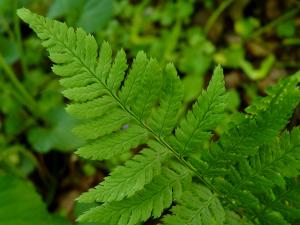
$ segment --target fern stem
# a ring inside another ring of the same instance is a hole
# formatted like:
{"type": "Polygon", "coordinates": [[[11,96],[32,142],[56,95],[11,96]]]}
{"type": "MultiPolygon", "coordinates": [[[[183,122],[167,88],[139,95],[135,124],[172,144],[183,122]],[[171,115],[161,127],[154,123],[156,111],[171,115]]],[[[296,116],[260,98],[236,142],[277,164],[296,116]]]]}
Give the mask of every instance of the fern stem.
{"type": "MultiPolygon", "coordinates": [[[[28,73],[28,69],[26,61],[26,57],[24,57],[24,53],[22,45],[21,35],[20,28],[20,20],[16,13],[15,13],[14,18],[14,31],[16,39],[17,45],[18,50],[20,55],[20,60],[23,74],[26,76],[28,73]]],[[[18,9],[18,0],[15,0],[14,3],[15,11],[18,9]]]]}
{"type": "Polygon", "coordinates": [[[172,59],[172,54],[174,51],[174,50],[178,45],[178,41],[180,37],[182,29],[182,20],[179,18],[177,18],[176,22],[171,31],[170,39],[168,41],[165,45],[166,46],[163,55],[162,60],[164,64],[167,61],[171,61],[172,59]]]}
{"type": "Polygon", "coordinates": [[[0,27],[2,27],[2,31],[3,30],[8,34],[8,38],[13,41],[15,40],[14,34],[11,29],[9,25],[7,20],[4,20],[0,19],[0,27]]]}
{"type": "Polygon", "coordinates": [[[215,23],[218,18],[225,9],[229,6],[230,6],[231,2],[232,4],[234,0],[225,0],[227,1],[223,1],[219,6],[212,14],[209,18],[204,28],[204,32],[207,34],[209,33],[212,27],[215,23]]]}
{"type": "Polygon", "coordinates": [[[259,36],[264,33],[268,31],[279,24],[291,18],[292,18],[299,13],[300,9],[300,5],[298,2],[298,6],[287,12],[278,18],[269,23],[253,32],[252,35],[248,38],[254,38],[259,36]]]}

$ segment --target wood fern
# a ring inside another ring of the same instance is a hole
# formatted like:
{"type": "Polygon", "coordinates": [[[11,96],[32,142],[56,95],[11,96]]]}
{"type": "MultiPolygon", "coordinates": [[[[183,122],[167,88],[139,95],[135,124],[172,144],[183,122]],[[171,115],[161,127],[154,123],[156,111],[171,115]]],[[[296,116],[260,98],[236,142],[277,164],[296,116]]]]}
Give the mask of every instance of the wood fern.
{"type": "Polygon", "coordinates": [[[169,63],[163,70],[155,59],[148,58],[144,52],[139,52],[128,70],[125,51],[121,50],[114,54],[109,44],[104,41],[99,49],[94,37],[81,29],[68,28],[66,24],[37,15],[26,9],[20,9],[17,14],[37,33],[54,64],[52,68],[54,73],[61,76],[60,83],[64,88],[63,95],[71,101],[66,110],[72,115],[80,119],[80,124],[73,129],[75,133],[86,140],[86,144],[77,150],[77,154],[84,158],[95,160],[107,160],[138,146],[147,146],[123,165],[118,167],[101,183],[79,197],[80,202],[99,202],[99,206],[90,209],[77,219],[82,222],[95,222],[101,224],[130,225],[139,224],[151,218],[159,218],[162,224],[176,225],[247,224],[295,224],[300,221],[299,182],[297,178],[300,172],[300,130],[298,126],[289,132],[284,129],[300,99],[300,92],[298,86],[300,77],[299,73],[286,78],[267,91],[267,96],[259,99],[247,108],[241,119],[233,123],[230,128],[216,141],[212,140],[213,132],[225,116],[226,96],[223,73],[220,66],[216,67],[207,89],[203,91],[186,116],[178,122],[178,114],[183,96],[182,84],[173,65],[169,63]]]}

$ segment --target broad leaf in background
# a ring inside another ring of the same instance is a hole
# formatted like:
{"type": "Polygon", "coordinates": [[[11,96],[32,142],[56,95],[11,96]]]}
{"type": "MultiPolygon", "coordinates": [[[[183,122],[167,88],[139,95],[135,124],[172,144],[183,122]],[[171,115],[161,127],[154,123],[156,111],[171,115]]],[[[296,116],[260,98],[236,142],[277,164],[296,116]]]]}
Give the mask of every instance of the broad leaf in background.
{"type": "Polygon", "coordinates": [[[57,216],[52,216],[47,212],[46,207],[32,185],[28,182],[24,180],[8,175],[0,175],[0,197],[1,201],[0,208],[0,225],[65,225],[70,225],[70,223],[64,220],[57,216]]]}
{"type": "Polygon", "coordinates": [[[83,11],[77,23],[78,26],[82,27],[88,32],[92,32],[99,31],[110,19],[112,15],[112,0],[88,0],[90,1],[86,1],[83,11]]]}
{"type": "Polygon", "coordinates": [[[1,56],[2,54],[4,58],[6,62],[6,63],[11,64],[15,63],[19,58],[20,56],[16,42],[15,42],[12,40],[10,40],[2,36],[0,36],[0,50],[1,56]]]}
{"type": "Polygon", "coordinates": [[[215,51],[215,48],[211,42],[207,40],[202,30],[200,29],[191,28],[188,32],[188,46],[182,46],[181,48],[182,55],[179,60],[179,70],[186,74],[182,81],[184,85],[184,102],[189,102],[195,100],[200,94],[202,89],[204,78],[211,65],[213,59],[213,55],[215,51]]]}
{"type": "MultiPolygon", "coordinates": [[[[81,203],[77,201],[78,202],[75,202],[74,210],[74,214],[77,218],[78,217],[83,213],[92,207],[95,207],[99,205],[100,204],[94,203],[81,203]]],[[[78,222],[77,224],[82,225],[105,225],[103,224],[91,222],[81,222],[83,223],[78,222]]]]}
{"type": "Polygon", "coordinates": [[[78,138],[73,135],[71,131],[74,126],[76,121],[68,115],[62,107],[57,108],[52,110],[48,113],[48,117],[50,124],[51,122],[51,127],[47,128],[41,127],[37,127],[30,130],[28,134],[28,139],[31,144],[36,151],[41,152],[47,152],[53,149],[64,151],[72,150],[80,146],[81,142],[78,138]]]}
{"type": "Polygon", "coordinates": [[[234,27],[235,32],[241,36],[241,37],[245,38],[249,38],[255,29],[256,29],[260,26],[260,22],[257,18],[251,17],[247,17],[242,19],[241,19],[235,22],[234,27]]]}
{"type": "Polygon", "coordinates": [[[29,5],[33,0],[1,0],[0,3],[0,33],[7,30],[9,27],[8,28],[9,23],[11,23],[15,14],[15,10],[20,7],[22,6],[24,7],[29,5]]]}
{"type": "Polygon", "coordinates": [[[297,28],[295,22],[291,19],[286,21],[285,21],[279,24],[276,28],[276,32],[278,36],[278,37],[282,38],[286,38],[294,36],[297,30],[297,28]]]}
{"type": "Polygon", "coordinates": [[[51,6],[50,7],[48,11],[47,17],[52,18],[56,18],[68,15],[70,15],[74,10],[79,9],[83,1],[79,0],[55,0],[51,6]]]}
{"type": "Polygon", "coordinates": [[[104,26],[108,23],[112,16],[113,6],[112,0],[88,0],[84,1],[78,0],[56,0],[53,5],[49,8],[48,17],[52,18],[63,17],[61,16],[67,17],[70,23],[81,27],[88,32],[95,32],[100,30],[104,26]],[[80,11],[80,13],[77,12],[80,11]]]}

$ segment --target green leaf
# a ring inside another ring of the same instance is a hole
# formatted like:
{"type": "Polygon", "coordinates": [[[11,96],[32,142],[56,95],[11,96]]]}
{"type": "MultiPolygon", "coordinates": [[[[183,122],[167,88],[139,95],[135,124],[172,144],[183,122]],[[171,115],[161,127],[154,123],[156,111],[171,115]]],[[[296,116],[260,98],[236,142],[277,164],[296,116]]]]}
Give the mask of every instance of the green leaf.
{"type": "Polygon", "coordinates": [[[63,95],[69,99],[70,100],[81,102],[85,102],[101,96],[105,93],[105,89],[99,88],[99,86],[97,83],[93,83],[83,87],[74,87],[63,91],[63,95]]]}
{"type": "Polygon", "coordinates": [[[198,148],[201,148],[201,145],[210,139],[212,135],[211,131],[213,131],[223,118],[224,114],[225,106],[225,90],[223,72],[219,65],[215,70],[212,78],[206,91],[203,91],[197,100],[193,107],[191,111],[189,111],[185,119],[181,121],[181,122],[175,133],[176,139],[174,138],[172,139],[172,143],[178,153],[183,156],[186,156],[193,152],[197,151],[198,148]]]}
{"type": "Polygon", "coordinates": [[[290,20],[285,21],[279,24],[276,28],[276,32],[279,37],[284,38],[291,37],[295,35],[296,31],[296,26],[294,21],[290,19],[290,20]]]}
{"type": "Polygon", "coordinates": [[[125,50],[119,50],[116,56],[113,64],[110,71],[107,82],[108,86],[108,88],[115,91],[116,92],[120,87],[121,83],[123,80],[125,75],[125,71],[127,68],[128,67],[127,62],[126,55],[124,51],[125,50]]]}
{"type": "Polygon", "coordinates": [[[68,113],[72,115],[77,118],[86,119],[93,119],[97,117],[99,117],[103,115],[109,110],[117,110],[117,104],[114,100],[114,99],[109,96],[104,96],[99,98],[97,96],[96,98],[83,103],[76,103],[68,105],[66,109],[68,113]]]}
{"type": "Polygon", "coordinates": [[[246,219],[248,218],[241,218],[240,215],[237,214],[231,211],[228,211],[228,209],[225,213],[226,221],[225,219],[225,224],[228,225],[253,225],[253,223],[251,223],[251,222],[246,219]]]}
{"type": "Polygon", "coordinates": [[[0,205],[0,225],[28,225],[29,222],[32,225],[70,225],[70,223],[63,219],[53,215],[51,215],[47,212],[46,207],[42,201],[40,196],[36,192],[31,184],[27,181],[8,175],[0,175],[0,198],[2,203],[4,203],[0,205]]]}
{"type": "Polygon", "coordinates": [[[120,95],[120,100],[124,105],[131,104],[136,98],[139,93],[138,91],[141,84],[142,77],[144,72],[145,72],[146,66],[148,64],[148,60],[146,55],[144,52],[140,51],[141,52],[138,52],[136,57],[133,62],[132,66],[126,79],[124,85],[121,90],[120,95]]]}
{"type": "Polygon", "coordinates": [[[170,134],[174,128],[177,122],[177,118],[178,112],[181,106],[181,102],[183,97],[183,90],[181,82],[178,76],[175,68],[173,64],[168,64],[165,69],[163,78],[164,79],[161,96],[159,100],[160,106],[155,110],[150,118],[149,124],[158,135],[163,137],[170,134]]]}
{"type": "Polygon", "coordinates": [[[268,90],[267,91],[268,96],[258,99],[253,105],[246,109],[246,110],[250,115],[245,116],[244,120],[239,124],[231,129],[224,135],[222,137],[220,141],[222,143],[223,149],[226,149],[226,154],[228,158],[230,153],[253,155],[257,152],[259,146],[265,143],[272,141],[277,134],[284,128],[292,114],[300,99],[300,90],[298,89],[299,77],[299,73],[286,79],[281,80],[278,84],[268,90]]]}
{"type": "Polygon", "coordinates": [[[137,92],[140,93],[136,96],[135,103],[130,107],[132,107],[132,111],[136,114],[139,119],[143,119],[148,117],[151,112],[151,110],[158,98],[158,96],[160,92],[162,80],[162,73],[159,65],[157,61],[153,59],[150,59],[141,78],[141,82],[139,86],[135,88],[137,88],[137,92]]]}
{"type": "Polygon", "coordinates": [[[120,166],[111,172],[110,176],[106,177],[105,180],[93,189],[90,189],[89,192],[85,193],[79,197],[79,201],[84,202],[91,202],[95,201],[100,202],[105,202],[118,201],[123,199],[127,197],[130,197],[138,191],[142,190],[146,184],[150,183],[154,177],[161,173],[161,166],[162,162],[166,159],[168,155],[165,149],[158,145],[153,141],[149,143],[152,148],[148,149],[144,149],[140,154],[134,156],[132,160],[127,161],[124,166],[120,166]]]}
{"type": "Polygon", "coordinates": [[[100,117],[91,119],[83,122],[79,125],[74,128],[73,130],[76,135],[87,140],[91,139],[95,139],[99,138],[103,136],[119,130],[123,127],[122,126],[130,121],[128,114],[123,111],[119,109],[116,109],[109,113],[107,113],[100,117]]]}
{"type": "Polygon", "coordinates": [[[111,18],[112,17],[113,5],[112,0],[88,0],[84,6],[83,11],[79,18],[77,22],[77,25],[84,28],[85,30],[89,32],[93,32],[100,31],[108,22],[111,18]]]}
{"type": "Polygon", "coordinates": [[[140,144],[144,143],[147,138],[147,132],[143,129],[134,125],[127,128],[122,129],[117,132],[112,133],[102,137],[97,140],[90,143],[85,146],[80,148],[76,153],[82,157],[91,159],[96,160],[100,160],[109,159],[116,155],[124,153],[132,148],[136,147],[140,144]]]}
{"type": "Polygon", "coordinates": [[[49,8],[47,16],[50,18],[56,18],[69,14],[74,10],[80,7],[81,5],[81,0],[54,0],[50,7],[49,8]]]}
{"type": "Polygon", "coordinates": [[[178,204],[171,208],[172,215],[165,216],[163,220],[165,225],[181,225],[185,224],[192,225],[223,225],[225,218],[225,213],[223,207],[220,202],[216,194],[212,194],[210,190],[203,186],[194,184],[187,191],[183,193],[182,198],[180,199],[178,204]]]}
{"type": "Polygon", "coordinates": [[[53,4],[50,7],[48,13],[48,17],[52,18],[56,18],[66,16],[69,21],[74,25],[80,26],[85,30],[89,32],[94,32],[99,31],[108,23],[112,16],[113,10],[113,1],[109,0],[87,0],[83,1],[79,0],[55,0],[53,4]]]}
{"type": "Polygon", "coordinates": [[[235,32],[244,38],[246,38],[250,37],[253,31],[260,26],[260,22],[257,18],[251,17],[248,17],[241,19],[236,22],[235,22],[234,26],[235,32]]]}
{"type": "Polygon", "coordinates": [[[75,137],[71,132],[72,127],[73,128],[76,123],[76,121],[67,114],[63,108],[56,108],[49,111],[48,116],[49,122],[51,123],[51,127],[47,128],[41,127],[37,127],[30,129],[27,137],[30,143],[33,147],[35,151],[44,153],[51,150],[68,151],[72,151],[83,143],[81,139],[75,137]]]}
{"type": "Polygon", "coordinates": [[[117,224],[120,225],[133,225],[141,221],[145,221],[151,216],[154,218],[158,218],[162,214],[163,210],[171,205],[173,198],[180,196],[180,192],[182,187],[182,182],[189,177],[189,173],[184,168],[180,167],[180,169],[176,171],[165,168],[162,174],[157,177],[141,191],[129,198],[121,200],[121,201],[104,203],[103,205],[91,209],[77,219],[81,222],[97,222],[109,225],[117,224]]]}
{"type": "Polygon", "coordinates": [[[2,36],[0,36],[0,44],[1,54],[6,62],[6,63],[11,64],[15,63],[19,58],[20,56],[20,54],[18,50],[17,43],[2,36]]]}
{"type": "MultiPolygon", "coordinates": [[[[87,210],[92,207],[98,206],[98,204],[96,203],[85,203],[75,202],[74,211],[74,215],[77,217],[82,214],[87,210]]],[[[95,223],[91,222],[93,223],[88,222],[86,223],[82,222],[84,223],[77,223],[75,224],[84,225],[105,225],[103,224],[95,223]]]]}

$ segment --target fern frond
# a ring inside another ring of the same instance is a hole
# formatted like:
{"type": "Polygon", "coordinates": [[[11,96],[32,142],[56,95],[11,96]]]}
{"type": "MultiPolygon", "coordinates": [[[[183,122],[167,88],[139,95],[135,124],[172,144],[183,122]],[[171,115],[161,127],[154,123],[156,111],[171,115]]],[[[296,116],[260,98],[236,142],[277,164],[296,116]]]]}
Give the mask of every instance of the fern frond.
{"type": "Polygon", "coordinates": [[[285,188],[285,178],[295,177],[300,174],[300,129],[297,127],[290,132],[292,133],[284,132],[280,138],[276,138],[271,144],[261,146],[257,154],[247,159],[242,160],[237,164],[237,168],[233,167],[228,176],[229,180],[234,181],[235,185],[242,189],[245,188],[254,192],[261,192],[266,191],[276,185],[281,188],[285,188]]]}
{"type": "Polygon", "coordinates": [[[139,93],[140,89],[139,88],[141,84],[142,78],[146,68],[148,61],[146,54],[144,52],[140,51],[141,52],[138,52],[136,57],[133,62],[132,67],[125,81],[120,93],[120,101],[124,104],[122,105],[132,104],[136,98],[139,93]]]}
{"type": "Polygon", "coordinates": [[[220,142],[227,154],[230,153],[248,155],[254,155],[257,151],[259,146],[269,142],[280,133],[287,123],[300,99],[300,92],[298,85],[300,80],[298,75],[294,75],[282,80],[267,92],[268,96],[260,99],[254,106],[247,110],[245,110],[252,114],[245,116],[245,120],[231,130],[221,138],[220,142]]]}
{"type": "Polygon", "coordinates": [[[260,151],[260,155],[264,154],[264,158],[270,158],[273,160],[271,169],[276,171],[276,172],[281,174],[282,176],[290,178],[300,176],[300,127],[296,127],[290,132],[285,131],[281,136],[278,141],[273,144],[268,146],[269,149],[265,151],[270,152],[270,156],[267,156],[267,152],[262,152],[263,150],[260,151]]]}
{"type": "Polygon", "coordinates": [[[197,101],[193,106],[192,111],[189,111],[185,119],[181,122],[179,127],[176,129],[175,138],[172,139],[172,144],[178,153],[183,156],[186,156],[195,151],[199,148],[201,148],[201,145],[210,139],[212,135],[211,131],[215,129],[224,116],[225,102],[225,93],[224,80],[222,68],[219,65],[214,71],[213,76],[208,86],[207,90],[202,92],[197,101]]]}
{"type": "Polygon", "coordinates": [[[288,182],[299,175],[299,152],[298,141],[300,134],[299,129],[292,130],[291,134],[283,133],[280,138],[276,139],[287,123],[300,99],[300,91],[298,87],[300,79],[300,73],[283,80],[267,91],[268,96],[260,99],[247,109],[247,114],[215,142],[211,141],[213,131],[223,118],[226,98],[223,73],[220,67],[216,68],[207,89],[199,97],[187,115],[176,129],[178,113],[181,107],[182,93],[182,86],[173,65],[168,64],[163,71],[155,59],[148,58],[144,52],[139,52],[127,73],[126,53],[121,49],[115,56],[108,43],[104,41],[99,50],[95,38],[81,29],[68,28],[65,24],[36,15],[25,9],[20,9],[17,14],[28,23],[42,40],[54,64],[53,71],[62,78],[60,82],[64,88],[63,94],[71,101],[67,108],[68,112],[79,119],[80,123],[73,131],[86,140],[86,144],[76,152],[85,159],[106,160],[138,146],[148,146],[122,166],[117,167],[101,184],[79,198],[84,202],[96,201],[103,203],[98,207],[92,208],[79,218],[80,221],[122,225],[137,224],[151,217],[156,218],[160,217],[165,209],[170,207],[173,202],[178,203],[172,210],[175,215],[164,218],[167,224],[191,223],[198,224],[228,224],[232,223],[242,224],[247,219],[239,221],[236,211],[259,224],[268,224],[267,220],[285,224],[297,218],[296,213],[287,213],[287,208],[291,208],[297,213],[300,205],[295,203],[287,196],[275,203],[281,192],[289,188],[288,182]],[[220,201],[228,209],[236,212],[224,214],[220,201]],[[187,188],[186,183],[190,184],[193,176],[192,191],[187,188]],[[273,203],[268,205],[267,199],[273,203]],[[192,157],[198,157],[194,162],[192,157]]]}
{"type": "Polygon", "coordinates": [[[161,95],[159,99],[160,105],[152,114],[149,123],[150,127],[152,127],[153,131],[157,133],[159,136],[163,137],[167,136],[171,133],[175,126],[177,122],[177,118],[178,112],[180,108],[183,97],[183,86],[178,76],[175,68],[173,64],[168,64],[165,69],[163,78],[164,80],[161,95]]]}
{"type": "Polygon", "coordinates": [[[109,159],[114,156],[125,152],[128,150],[138,146],[139,145],[146,142],[148,134],[145,130],[135,125],[130,126],[130,127],[122,129],[118,131],[105,136],[89,143],[85,146],[78,149],[77,154],[85,158],[96,160],[102,160],[109,159]]]}
{"type": "Polygon", "coordinates": [[[152,182],[144,187],[145,188],[131,197],[117,202],[108,202],[98,207],[96,207],[88,211],[77,219],[81,222],[96,222],[111,225],[115,224],[122,225],[132,225],[136,224],[140,221],[145,221],[151,217],[156,218],[160,216],[165,208],[168,208],[172,203],[173,198],[177,198],[181,197],[182,185],[187,182],[190,182],[190,174],[183,166],[177,166],[176,170],[168,168],[164,168],[161,175],[156,176],[152,182]],[[105,214],[105,217],[101,216],[105,214]]]}
{"type": "Polygon", "coordinates": [[[300,218],[300,184],[298,179],[288,179],[287,182],[287,186],[284,188],[278,188],[274,190],[272,198],[268,198],[262,211],[260,212],[259,213],[257,217],[261,219],[263,221],[265,220],[264,216],[266,212],[271,215],[273,215],[274,220],[278,217],[282,217],[281,221],[284,218],[288,218],[288,222],[291,224],[297,224],[300,218]]]}
{"type": "Polygon", "coordinates": [[[76,135],[80,137],[88,140],[91,139],[96,139],[108,134],[112,133],[112,132],[120,130],[123,125],[128,123],[131,119],[127,113],[120,109],[116,109],[111,113],[107,113],[100,117],[99,117],[92,119],[87,120],[83,122],[79,125],[74,128],[73,130],[76,135]]]}
{"type": "Polygon", "coordinates": [[[202,225],[211,224],[220,225],[224,224],[225,217],[225,213],[223,207],[218,199],[217,195],[213,194],[210,190],[201,185],[193,184],[189,189],[189,190],[183,193],[181,198],[176,206],[172,207],[171,211],[174,215],[167,215],[163,220],[165,225],[181,225],[185,224],[192,225],[202,225]]]}
{"type": "Polygon", "coordinates": [[[280,187],[285,187],[285,177],[297,177],[300,173],[300,132],[299,128],[294,128],[291,133],[285,132],[271,144],[261,146],[257,154],[245,161],[240,161],[238,169],[243,179],[247,179],[247,188],[258,191],[266,190],[266,187],[272,187],[276,185],[280,187]]]}
{"type": "Polygon", "coordinates": [[[261,223],[265,225],[294,225],[285,220],[285,219],[279,212],[275,211],[270,211],[268,210],[264,212],[264,216],[261,218],[260,219],[261,223]]]}
{"type": "Polygon", "coordinates": [[[261,199],[264,205],[262,210],[258,214],[258,216],[263,222],[267,213],[272,220],[277,220],[285,221],[284,218],[290,218],[289,222],[293,223],[295,220],[300,219],[300,207],[299,200],[300,188],[299,181],[293,177],[300,176],[300,128],[296,127],[290,132],[284,132],[281,137],[272,143],[261,148],[257,156],[250,159],[250,164],[251,166],[255,165],[255,168],[259,168],[262,172],[256,176],[257,180],[249,179],[256,184],[249,185],[249,189],[253,189],[256,188],[260,193],[264,193],[264,198],[261,199]],[[265,188],[261,185],[266,185],[266,188],[265,188]]]}
{"type": "Polygon", "coordinates": [[[245,217],[242,217],[236,213],[232,211],[226,210],[225,213],[225,223],[223,224],[228,225],[252,225],[254,224],[245,217]]]}
{"type": "Polygon", "coordinates": [[[218,190],[222,190],[222,193],[229,199],[230,199],[234,200],[236,205],[238,206],[242,206],[247,212],[249,214],[255,213],[261,209],[262,205],[259,200],[259,198],[250,191],[246,189],[243,189],[239,188],[238,183],[236,184],[233,182],[228,181],[230,180],[223,178],[219,177],[215,179],[214,180],[214,185],[218,190]]]}
{"type": "MultiPolygon", "coordinates": [[[[150,59],[146,67],[144,72],[140,78],[141,80],[139,86],[133,86],[136,90],[138,94],[135,99],[135,100],[134,104],[128,104],[139,120],[143,120],[147,118],[150,114],[153,106],[154,104],[157,100],[160,92],[162,81],[162,73],[160,67],[158,63],[155,59],[150,59]]],[[[126,85],[132,85],[129,83],[125,83],[124,88],[126,88],[126,85]]],[[[121,96],[122,94],[122,88],[120,94],[121,96]]]]}
{"type": "Polygon", "coordinates": [[[150,183],[155,176],[160,174],[161,172],[162,163],[168,158],[168,152],[160,146],[159,147],[155,141],[151,141],[147,144],[151,147],[146,149],[145,149],[139,154],[133,157],[132,160],[127,161],[124,166],[118,166],[115,170],[111,172],[110,176],[106,177],[104,181],[94,188],[83,194],[79,197],[79,201],[84,202],[105,202],[118,201],[131,196],[138,191],[142,190],[146,184],[150,183]]]}
{"type": "Polygon", "coordinates": [[[99,117],[111,110],[112,111],[118,109],[119,109],[117,104],[114,99],[110,96],[105,96],[98,98],[82,103],[73,103],[69,105],[68,105],[66,109],[68,113],[80,119],[91,119],[99,117]]]}
{"type": "MultiPolygon", "coordinates": [[[[292,177],[297,177],[300,173],[300,128],[294,128],[290,133],[284,132],[280,138],[276,138],[271,144],[261,146],[257,154],[248,159],[244,159],[239,162],[236,167],[232,166],[224,180],[216,179],[216,185],[218,188],[223,190],[230,199],[237,199],[243,207],[247,206],[246,208],[249,210],[257,213],[263,210],[268,211],[266,207],[274,196],[274,190],[279,189],[286,189],[286,179],[292,177]]],[[[275,213],[276,217],[280,214],[275,213]]],[[[274,214],[271,212],[270,217],[274,214]]],[[[261,216],[264,217],[265,213],[261,216]]]]}
{"type": "MultiPolygon", "coordinates": [[[[73,77],[69,77],[71,78],[66,78],[61,80],[61,84],[67,88],[69,87],[69,89],[67,89],[62,92],[64,96],[70,100],[76,101],[79,102],[85,102],[94,99],[103,95],[104,93],[105,95],[105,89],[103,88],[101,89],[97,83],[87,84],[86,86],[81,87],[75,84],[73,85],[72,86],[73,82],[68,80],[73,79],[73,77]]],[[[79,81],[79,83],[82,83],[82,81],[79,81]]]]}
{"type": "Polygon", "coordinates": [[[256,154],[261,145],[270,143],[284,128],[300,100],[300,91],[298,87],[300,79],[300,73],[298,73],[282,80],[276,85],[267,91],[269,95],[261,98],[252,106],[247,110],[250,114],[246,115],[236,124],[231,129],[221,136],[220,140],[216,143],[212,143],[209,150],[203,151],[201,159],[193,159],[193,165],[205,174],[210,175],[222,173],[227,170],[228,165],[231,165],[240,160],[256,154]]]}
{"type": "Polygon", "coordinates": [[[125,72],[128,66],[127,63],[126,55],[124,51],[125,50],[119,50],[115,58],[114,62],[110,70],[109,76],[107,82],[107,87],[115,93],[117,93],[117,92],[120,87],[122,81],[123,81],[125,74],[125,72]]]}
{"type": "MultiPolygon", "coordinates": [[[[121,127],[129,122],[131,116],[125,113],[118,103],[116,92],[122,81],[127,67],[126,58],[125,54],[122,50],[118,52],[113,64],[112,51],[108,43],[104,42],[100,49],[98,61],[97,44],[93,36],[87,34],[81,29],[77,29],[75,33],[74,28],[68,28],[65,24],[54,21],[35,15],[24,9],[21,17],[28,22],[30,21],[30,25],[37,33],[39,37],[43,40],[43,44],[49,51],[51,60],[56,63],[53,67],[53,71],[58,75],[70,78],[76,75],[76,80],[84,80],[89,77],[89,84],[76,82],[76,87],[74,87],[74,80],[63,80],[66,89],[63,93],[75,102],[71,104],[67,107],[67,111],[71,114],[83,120],[82,124],[75,128],[75,132],[85,139],[90,140],[86,146],[78,150],[78,154],[83,157],[95,159],[108,159],[113,156],[135,147],[145,141],[147,136],[147,131],[133,124],[127,130],[121,127]]],[[[147,65],[144,72],[140,78],[144,77],[144,82],[150,82],[149,77],[154,81],[159,82],[160,75],[156,60],[145,59],[147,65]],[[150,76],[153,71],[158,73],[150,76]]],[[[141,101],[140,109],[142,115],[148,113],[146,108],[151,106],[150,102],[141,101]]],[[[157,92],[160,90],[150,85],[148,90],[157,92]]],[[[151,101],[155,100],[154,96],[151,101]]]]}

